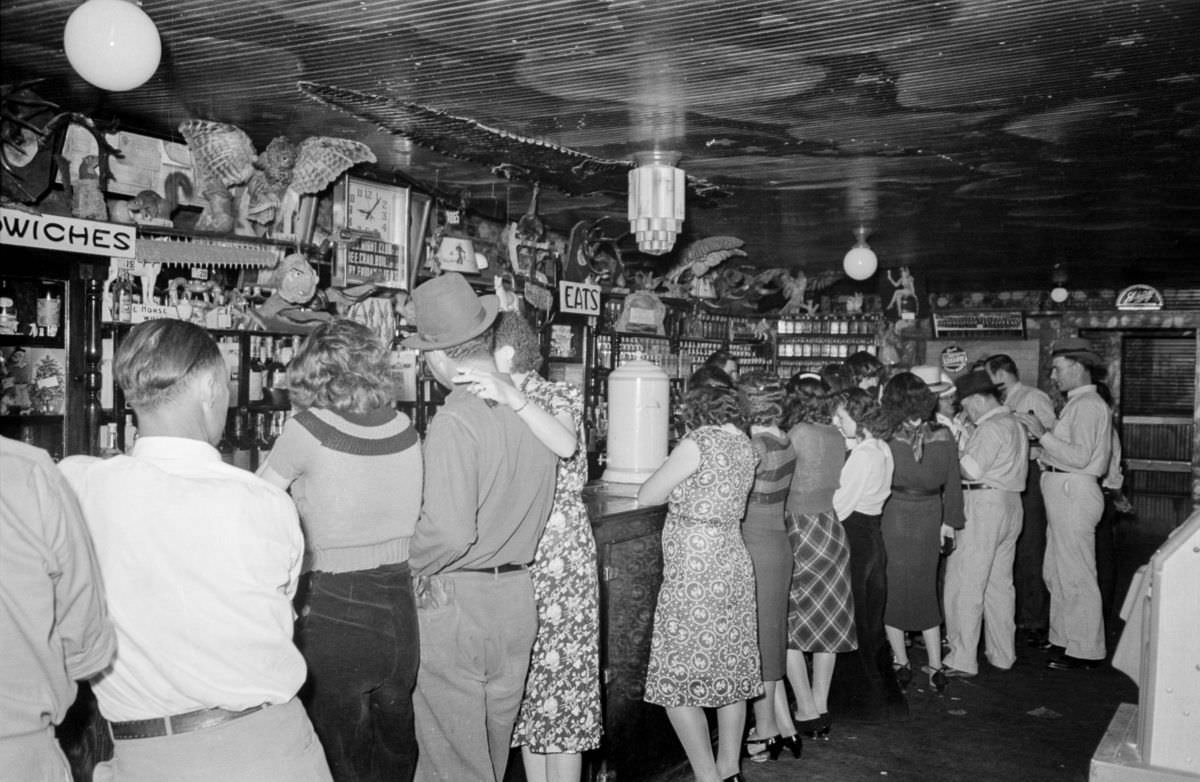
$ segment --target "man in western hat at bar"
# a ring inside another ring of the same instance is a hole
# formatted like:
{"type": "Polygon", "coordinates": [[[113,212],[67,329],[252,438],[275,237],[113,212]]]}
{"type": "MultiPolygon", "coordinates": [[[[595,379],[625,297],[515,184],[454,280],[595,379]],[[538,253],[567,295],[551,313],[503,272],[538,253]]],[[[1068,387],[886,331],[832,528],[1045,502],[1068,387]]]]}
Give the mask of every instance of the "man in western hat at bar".
{"type": "Polygon", "coordinates": [[[1029,448],[1025,430],[1009,408],[999,402],[999,389],[984,370],[975,370],[953,381],[962,407],[974,425],[959,454],[966,524],[956,537],[956,549],[946,562],[944,605],[950,651],[945,660],[948,677],[972,677],[978,673],[977,649],[982,628],[985,639],[985,655],[993,667],[1008,671],[1015,662],[1015,596],[1013,582],[1014,553],[1022,525],[1021,492],[1025,486],[1029,448]]]}
{"type": "Polygon", "coordinates": [[[522,419],[527,404],[492,406],[462,382],[462,372],[497,373],[492,356],[492,333],[497,311],[496,296],[477,297],[461,274],[448,273],[421,284],[414,292],[417,334],[405,340],[405,346],[420,349],[431,372],[450,392],[426,432],[424,502],[411,545],[410,564],[416,577],[421,658],[414,703],[419,751],[417,781],[503,780],[509,755],[511,734],[521,699],[537,621],[531,580],[528,568],[552,507],[557,457],[535,437],[522,419]]]}
{"type": "Polygon", "coordinates": [[[1068,398],[1053,427],[1047,430],[1034,414],[1015,413],[1043,451],[1041,485],[1045,501],[1048,524],[1044,574],[1051,601],[1048,646],[1063,649],[1047,663],[1054,670],[1098,668],[1106,655],[1102,609],[1095,560],[1095,528],[1103,513],[1104,501],[1099,481],[1108,470],[1111,449],[1112,417],[1108,406],[1097,392],[1095,381],[1102,378],[1105,364],[1086,339],[1074,337],[1058,340],[1052,351],[1051,380],[1068,398]]]}

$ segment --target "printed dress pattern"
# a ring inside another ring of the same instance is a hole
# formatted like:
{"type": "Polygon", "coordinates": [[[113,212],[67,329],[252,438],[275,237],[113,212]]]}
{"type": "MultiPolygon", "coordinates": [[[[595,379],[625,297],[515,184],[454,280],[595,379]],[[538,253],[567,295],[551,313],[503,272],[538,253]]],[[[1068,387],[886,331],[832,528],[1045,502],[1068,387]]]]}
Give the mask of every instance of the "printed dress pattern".
{"type": "Polygon", "coordinates": [[[672,490],[662,536],[664,576],[655,613],[645,695],[645,701],[666,707],[681,706],[717,707],[759,695],[763,691],[758,648],[753,567],[741,537],[740,524],[754,479],[757,457],[747,436],[711,426],[698,428],[686,436],[696,442],[700,451],[700,467],[672,490]]]}
{"type": "Polygon", "coordinates": [[[581,494],[587,474],[582,395],[577,388],[565,383],[552,383],[530,373],[522,389],[529,400],[555,415],[568,411],[574,423],[579,445],[573,457],[559,462],[554,500],[550,518],[537,548],[531,574],[539,623],[524,694],[513,735],[512,746],[525,746],[537,753],[576,753],[599,747],[602,728],[600,701],[597,555],[589,518],[581,494]]]}

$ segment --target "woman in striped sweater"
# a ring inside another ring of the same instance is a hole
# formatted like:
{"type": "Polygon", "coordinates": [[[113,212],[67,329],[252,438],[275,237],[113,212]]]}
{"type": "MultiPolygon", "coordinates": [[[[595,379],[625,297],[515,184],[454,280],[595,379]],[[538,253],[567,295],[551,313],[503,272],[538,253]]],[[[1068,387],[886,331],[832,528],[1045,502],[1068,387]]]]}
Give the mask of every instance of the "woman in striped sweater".
{"type": "Polygon", "coordinates": [[[754,567],[756,592],[759,646],[765,694],[752,701],[756,724],[746,738],[746,751],[752,761],[776,759],[786,745],[797,758],[801,751],[800,739],[794,734],[786,740],[781,738],[774,711],[776,692],[784,677],[786,656],[788,596],[792,570],[792,558],[784,518],[784,508],[792,478],[796,454],[787,436],[780,427],[783,414],[784,391],[779,378],[772,373],[757,371],[742,375],[737,384],[749,402],[751,442],[759,461],[742,528],[742,535],[754,567]]]}

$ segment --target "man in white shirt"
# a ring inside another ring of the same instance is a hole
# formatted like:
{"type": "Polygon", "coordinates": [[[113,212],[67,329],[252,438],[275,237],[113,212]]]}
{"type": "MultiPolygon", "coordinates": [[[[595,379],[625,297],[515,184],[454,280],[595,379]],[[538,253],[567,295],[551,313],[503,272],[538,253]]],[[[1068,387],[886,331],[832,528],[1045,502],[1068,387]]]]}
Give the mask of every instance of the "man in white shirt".
{"type": "Polygon", "coordinates": [[[1048,662],[1052,670],[1097,669],[1106,655],[1102,609],[1095,559],[1095,528],[1102,515],[1104,503],[1099,481],[1108,471],[1111,452],[1112,420],[1110,409],[1097,392],[1094,380],[1103,369],[1103,360],[1082,337],[1059,340],[1052,353],[1051,379],[1067,397],[1067,402],[1052,429],[1047,430],[1034,414],[1015,413],[1043,450],[1041,483],[1048,519],[1047,547],[1044,574],[1050,597],[1049,645],[1064,650],[1048,662]]]}
{"type": "Polygon", "coordinates": [[[0,690],[0,779],[24,782],[62,782],[70,777],[68,764],[55,739],[55,726],[61,723],[76,695],[75,680],[86,678],[106,668],[116,650],[116,636],[108,617],[98,565],[76,498],[44,450],[0,436],[0,472],[5,490],[0,494],[0,690]]]}
{"type": "Polygon", "coordinates": [[[992,666],[1007,671],[1015,663],[1013,558],[1022,523],[1021,492],[1024,488],[1028,467],[1028,443],[1024,428],[998,399],[999,390],[985,371],[973,371],[954,381],[962,406],[974,425],[960,453],[960,463],[966,524],[956,537],[956,549],[946,562],[944,608],[950,653],[946,656],[947,677],[974,677],[978,672],[977,650],[982,626],[985,633],[985,653],[992,666]]]}
{"type": "MultiPolygon", "coordinates": [[[[1046,642],[1048,623],[1048,594],[1043,576],[1046,545],[1046,512],[1040,484],[1041,469],[1037,461],[1042,449],[1031,442],[1025,489],[1021,495],[1023,520],[1021,533],[1017,542],[1014,567],[1014,584],[1016,592],[1016,620],[1018,629],[1023,630],[1030,646],[1040,646],[1046,642]]],[[[1048,394],[1041,389],[1022,383],[1015,361],[1006,354],[995,354],[985,359],[984,366],[990,378],[1000,389],[1001,399],[1011,411],[1033,414],[1045,429],[1053,428],[1056,418],[1054,406],[1048,394]]]]}
{"type": "Polygon", "coordinates": [[[108,720],[115,745],[113,760],[98,766],[96,780],[151,782],[216,780],[254,782],[330,781],[322,747],[295,695],[307,675],[303,659],[293,643],[293,598],[304,548],[295,507],[287,494],[250,473],[224,463],[214,446],[224,430],[228,403],[228,371],[217,345],[202,328],[182,321],[158,320],[136,325],[122,341],[113,361],[115,378],[138,417],[139,436],[131,455],[109,458],[69,457],[59,467],[77,494],[95,546],[119,646],[114,663],[93,685],[102,715],[108,720]]]}

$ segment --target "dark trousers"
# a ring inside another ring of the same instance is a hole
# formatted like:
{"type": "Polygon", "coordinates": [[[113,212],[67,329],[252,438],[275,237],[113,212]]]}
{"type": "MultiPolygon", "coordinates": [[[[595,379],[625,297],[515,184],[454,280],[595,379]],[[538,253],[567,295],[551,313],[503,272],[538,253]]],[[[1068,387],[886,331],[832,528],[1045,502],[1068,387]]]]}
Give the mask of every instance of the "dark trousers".
{"type": "Polygon", "coordinates": [[[884,610],[886,603],[886,557],[880,525],[880,515],[870,516],[855,512],[842,522],[850,550],[850,575],[858,644],[858,651],[839,654],[830,691],[830,708],[838,717],[866,721],[881,721],[890,717],[905,718],[908,713],[907,703],[896,679],[884,629],[884,610]]]}
{"type": "Polygon", "coordinates": [[[338,782],[406,782],[413,779],[417,754],[412,701],[419,660],[419,633],[409,565],[400,563],[363,571],[340,573],[312,572],[305,576],[301,614],[297,627],[297,644],[308,663],[309,679],[303,695],[312,723],[323,745],[334,779],[338,782]]]}
{"type": "Polygon", "coordinates": [[[1044,501],[1040,485],[1041,469],[1037,462],[1030,461],[1025,490],[1021,494],[1023,514],[1022,530],[1017,542],[1014,563],[1014,584],[1016,596],[1016,624],[1018,628],[1045,631],[1049,624],[1048,595],[1043,574],[1046,547],[1047,521],[1044,501]]]}
{"type": "Polygon", "coordinates": [[[1098,586],[1101,594],[1103,616],[1106,622],[1116,618],[1114,611],[1120,607],[1114,605],[1116,586],[1116,524],[1118,514],[1114,502],[1120,492],[1113,490],[1104,490],[1104,510],[1100,520],[1095,529],[1095,551],[1098,586]]]}

